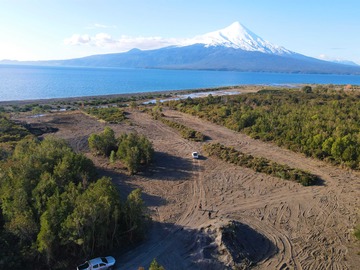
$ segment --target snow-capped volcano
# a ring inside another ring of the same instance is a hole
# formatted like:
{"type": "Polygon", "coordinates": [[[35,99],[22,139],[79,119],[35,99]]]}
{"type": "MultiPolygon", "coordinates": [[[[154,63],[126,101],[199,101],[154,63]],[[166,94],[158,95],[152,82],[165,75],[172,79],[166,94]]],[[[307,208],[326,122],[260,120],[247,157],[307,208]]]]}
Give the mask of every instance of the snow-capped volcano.
{"type": "Polygon", "coordinates": [[[333,63],[309,57],[293,52],[264,40],[243,26],[237,21],[226,28],[195,37],[181,42],[177,42],[170,46],[151,50],[144,50],[134,49],[124,53],[94,55],[76,59],[36,62],[29,62],[29,64],[44,65],[55,65],[97,67],[144,68],[168,69],[217,70],[233,70],[247,72],[266,72],[307,73],[350,74],[360,74],[360,67],[333,63]]]}
{"type": "Polygon", "coordinates": [[[263,39],[254,33],[238,22],[234,22],[234,23],[227,27],[223,29],[195,37],[191,39],[186,40],[182,46],[187,46],[197,44],[203,44],[207,47],[214,46],[222,46],[230,48],[241,49],[247,51],[256,51],[264,53],[281,55],[294,53],[280,46],[275,45],[263,39]]]}

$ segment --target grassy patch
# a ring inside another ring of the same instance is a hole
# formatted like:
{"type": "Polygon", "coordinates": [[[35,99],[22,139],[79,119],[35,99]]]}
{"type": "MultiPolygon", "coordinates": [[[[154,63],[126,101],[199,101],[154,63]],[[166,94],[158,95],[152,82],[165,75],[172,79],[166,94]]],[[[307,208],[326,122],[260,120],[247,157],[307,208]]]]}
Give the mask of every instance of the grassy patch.
{"type": "Polygon", "coordinates": [[[360,240],[360,225],[358,225],[355,229],[354,234],[357,239],[360,240]]]}

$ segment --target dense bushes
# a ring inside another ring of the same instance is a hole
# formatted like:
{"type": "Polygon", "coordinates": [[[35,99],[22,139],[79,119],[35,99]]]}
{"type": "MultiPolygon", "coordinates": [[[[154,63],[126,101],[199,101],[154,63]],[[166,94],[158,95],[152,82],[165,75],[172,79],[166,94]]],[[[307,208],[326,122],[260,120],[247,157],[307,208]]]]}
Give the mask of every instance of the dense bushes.
{"type": "Polygon", "coordinates": [[[317,86],[313,88],[304,88],[300,91],[294,90],[282,90],[262,91],[258,93],[221,97],[212,97],[174,101],[164,103],[172,108],[201,117],[234,130],[245,132],[254,138],[275,142],[280,146],[284,146],[292,150],[301,152],[307,155],[332,162],[336,164],[341,164],[356,169],[360,169],[360,123],[360,92],[338,91],[322,86],[317,86]]]}
{"type": "Polygon", "coordinates": [[[128,170],[132,174],[138,172],[141,166],[150,164],[152,160],[154,151],[152,144],[145,136],[134,133],[128,133],[130,134],[123,133],[118,139],[118,148],[116,154],[116,159],[118,159],[125,164],[128,170]]]}
{"type": "Polygon", "coordinates": [[[41,142],[35,140],[27,140],[19,142],[14,151],[12,156],[0,164],[0,241],[0,269],[68,269],[77,262],[89,257],[101,254],[115,247],[125,248],[130,242],[143,238],[145,216],[140,190],[133,191],[125,202],[120,201],[118,192],[108,177],[96,180],[96,172],[93,163],[83,155],[74,153],[63,141],[48,138],[41,142]]]}
{"type": "Polygon", "coordinates": [[[154,151],[152,144],[145,136],[134,133],[122,134],[116,140],[114,131],[107,126],[101,134],[91,134],[88,140],[89,146],[92,151],[96,154],[103,155],[109,157],[111,162],[121,161],[126,167],[131,174],[138,172],[143,165],[148,165],[152,160],[154,151]]]}
{"type": "Polygon", "coordinates": [[[125,120],[126,118],[123,110],[119,108],[115,107],[106,107],[102,108],[92,107],[87,109],[86,108],[85,112],[96,117],[109,123],[113,123],[114,124],[119,123],[125,120]]]}
{"type": "Polygon", "coordinates": [[[91,134],[88,139],[89,148],[96,154],[99,155],[108,156],[112,153],[110,152],[113,151],[117,149],[117,140],[115,139],[115,135],[114,131],[110,128],[109,127],[105,127],[104,131],[102,133],[98,134],[91,134]]]}
{"type": "Polygon", "coordinates": [[[24,127],[11,121],[4,115],[3,116],[0,112],[0,144],[3,143],[13,143],[18,141],[22,139],[26,136],[31,134],[24,128],[24,127]]]}
{"type": "Polygon", "coordinates": [[[307,186],[315,184],[318,178],[316,176],[304,171],[297,169],[291,168],[286,165],[282,165],[271,161],[264,158],[259,158],[248,155],[236,150],[231,147],[227,147],[218,143],[214,144],[208,144],[204,145],[204,150],[208,155],[216,157],[227,162],[253,169],[258,172],[265,173],[270,175],[288,180],[295,181],[305,186],[307,186]]]}

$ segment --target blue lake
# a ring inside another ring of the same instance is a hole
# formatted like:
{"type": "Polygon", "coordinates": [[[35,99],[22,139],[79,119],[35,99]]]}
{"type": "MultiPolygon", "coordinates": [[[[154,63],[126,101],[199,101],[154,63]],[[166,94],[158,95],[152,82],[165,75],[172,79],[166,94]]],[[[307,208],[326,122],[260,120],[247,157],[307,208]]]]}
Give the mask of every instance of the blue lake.
{"type": "Polygon", "coordinates": [[[304,74],[294,74],[224,71],[167,70],[147,69],[94,68],[56,67],[0,65],[0,101],[40,99],[118,94],[147,92],[179,90],[241,85],[287,85],[304,83],[309,84],[315,83],[320,84],[345,84],[360,85],[360,75],[304,74]]]}

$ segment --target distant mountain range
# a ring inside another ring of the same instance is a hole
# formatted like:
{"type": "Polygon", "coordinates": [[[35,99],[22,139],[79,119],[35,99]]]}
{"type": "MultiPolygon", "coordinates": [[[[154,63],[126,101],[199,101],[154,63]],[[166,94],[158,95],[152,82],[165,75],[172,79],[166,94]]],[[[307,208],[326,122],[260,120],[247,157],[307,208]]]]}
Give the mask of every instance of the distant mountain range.
{"type": "Polygon", "coordinates": [[[341,63],[331,62],[317,59],[296,53],[276,45],[264,40],[237,22],[223,29],[189,39],[178,45],[152,50],[145,50],[133,49],[124,53],[119,53],[96,55],[80,58],[64,60],[22,62],[12,61],[8,62],[4,61],[0,62],[6,64],[25,64],[59,66],[98,67],[143,68],[173,69],[226,70],[231,70],[251,72],[274,72],[297,73],[318,73],[341,74],[360,74],[360,67],[351,62],[341,63]]]}

